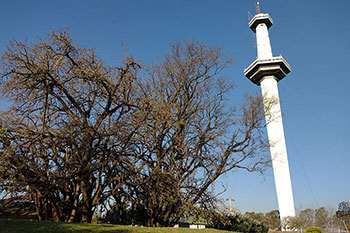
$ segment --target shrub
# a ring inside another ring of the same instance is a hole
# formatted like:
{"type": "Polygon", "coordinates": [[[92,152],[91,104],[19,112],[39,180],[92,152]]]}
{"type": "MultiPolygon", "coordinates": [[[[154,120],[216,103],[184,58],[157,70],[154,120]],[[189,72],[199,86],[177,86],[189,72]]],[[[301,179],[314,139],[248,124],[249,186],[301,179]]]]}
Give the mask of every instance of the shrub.
{"type": "Polygon", "coordinates": [[[305,233],[323,233],[322,229],[320,227],[310,226],[311,227],[307,227],[307,230],[306,228],[305,233]]]}
{"type": "Polygon", "coordinates": [[[223,230],[240,232],[247,233],[267,233],[268,231],[268,227],[263,224],[238,214],[234,215],[230,215],[220,214],[214,219],[213,223],[213,227],[217,229],[223,230]]]}

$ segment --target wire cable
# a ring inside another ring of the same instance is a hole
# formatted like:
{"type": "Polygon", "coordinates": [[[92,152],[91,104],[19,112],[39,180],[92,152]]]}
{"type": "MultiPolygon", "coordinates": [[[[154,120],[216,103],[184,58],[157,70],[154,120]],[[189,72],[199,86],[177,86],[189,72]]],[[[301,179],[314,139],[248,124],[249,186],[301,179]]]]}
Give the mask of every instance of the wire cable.
{"type": "Polygon", "coordinates": [[[290,136],[291,136],[291,140],[295,151],[299,162],[303,171],[305,177],[307,181],[309,188],[311,192],[312,197],[317,207],[319,207],[320,206],[316,198],[312,187],[311,184],[310,180],[308,176],[305,168],[300,157],[300,155],[299,151],[296,146],[293,135],[288,125],[286,120],[284,120],[287,130],[290,136]]]}

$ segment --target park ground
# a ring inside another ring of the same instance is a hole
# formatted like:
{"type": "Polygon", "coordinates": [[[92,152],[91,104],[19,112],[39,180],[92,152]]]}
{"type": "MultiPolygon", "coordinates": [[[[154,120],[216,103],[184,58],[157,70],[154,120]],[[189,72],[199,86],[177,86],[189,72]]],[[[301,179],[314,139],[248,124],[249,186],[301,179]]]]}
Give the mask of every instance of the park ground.
{"type": "MultiPolygon", "coordinates": [[[[165,232],[174,233],[228,233],[231,231],[227,231],[212,229],[199,229],[177,228],[154,228],[135,226],[124,226],[108,224],[100,224],[78,223],[47,222],[43,221],[41,222],[37,221],[15,220],[0,220],[0,233],[167,233],[165,232]]],[[[269,233],[283,233],[277,231],[271,231],[269,233]]],[[[289,232],[282,232],[287,233],[289,232]]]]}
{"type": "Polygon", "coordinates": [[[73,223],[42,222],[36,221],[10,220],[0,220],[0,233],[163,233],[167,232],[172,233],[189,233],[187,232],[196,233],[198,232],[203,233],[226,233],[229,231],[223,231],[212,229],[202,229],[174,228],[154,228],[131,226],[123,226],[107,224],[95,224],[73,223]]]}
{"type": "MultiPolygon", "coordinates": [[[[227,233],[230,231],[226,231],[211,229],[201,229],[175,228],[153,228],[133,226],[123,226],[107,224],[95,224],[73,223],[42,222],[36,221],[12,220],[0,220],[0,233],[164,233],[166,232],[173,233],[227,233]]],[[[272,233],[278,233],[277,231],[272,233]]]]}

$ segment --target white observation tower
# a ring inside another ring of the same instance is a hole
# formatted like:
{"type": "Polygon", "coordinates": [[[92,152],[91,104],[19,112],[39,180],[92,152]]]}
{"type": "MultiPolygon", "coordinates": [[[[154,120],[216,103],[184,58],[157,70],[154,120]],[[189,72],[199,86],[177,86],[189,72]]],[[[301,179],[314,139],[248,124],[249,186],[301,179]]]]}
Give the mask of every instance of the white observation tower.
{"type": "Polygon", "coordinates": [[[276,189],[280,215],[282,226],[285,226],[286,217],[295,217],[295,212],[290,175],[286,147],[282,120],[280,104],[278,91],[277,82],[284,78],[291,70],[290,66],[282,56],[273,57],[270,42],[268,29],[272,26],[273,22],[269,14],[260,13],[259,5],[257,5],[257,14],[250,20],[249,25],[250,29],[256,34],[257,54],[257,58],[249,67],[244,70],[244,75],[255,84],[261,87],[265,110],[265,116],[267,123],[267,131],[269,142],[276,189]],[[269,104],[269,109],[266,108],[269,104]]]}

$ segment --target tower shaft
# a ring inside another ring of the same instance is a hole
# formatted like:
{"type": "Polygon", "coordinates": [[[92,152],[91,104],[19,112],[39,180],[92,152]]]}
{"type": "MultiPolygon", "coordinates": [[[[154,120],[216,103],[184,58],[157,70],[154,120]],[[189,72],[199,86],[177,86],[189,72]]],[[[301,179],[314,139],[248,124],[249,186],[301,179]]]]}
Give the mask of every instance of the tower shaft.
{"type": "Polygon", "coordinates": [[[291,181],[289,168],[284,133],[279,96],[278,91],[277,82],[274,76],[266,76],[261,82],[261,89],[264,103],[267,125],[267,130],[270,148],[273,169],[278,202],[281,220],[283,221],[286,217],[295,216],[294,203],[293,198],[291,181]]]}
{"type": "Polygon", "coordinates": [[[294,217],[295,215],[294,205],[291,181],[286,148],[280,103],[279,98],[277,82],[285,77],[291,70],[289,64],[284,60],[282,56],[273,57],[268,30],[273,24],[271,17],[267,14],[260,13],[254,16],[252,20],[249,23],[250,28],[256,33],[257,51],[258,57],[243,73],[254,83],[261,86],[266,120],[267,124],[267,131],[272,162],[277,196],[280,214],[280,218],[283,226],[287,217],[294,217]]]}
{"type": "Polygon", "coordinates": [[[268,29],[266,25],[267,24],[261,23],[257,26],[256,31],[256,36],[257,48],[258,58],[262,59],[265,58],[271,58],[273,57],[270,42],[268,30],[268,29]]]}

